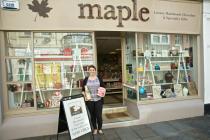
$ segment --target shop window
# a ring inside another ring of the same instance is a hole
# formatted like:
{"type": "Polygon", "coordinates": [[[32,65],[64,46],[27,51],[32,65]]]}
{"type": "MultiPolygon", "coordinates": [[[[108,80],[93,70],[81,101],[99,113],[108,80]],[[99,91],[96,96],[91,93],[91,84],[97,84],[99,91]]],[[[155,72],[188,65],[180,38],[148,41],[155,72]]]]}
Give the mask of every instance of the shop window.
{"type": "Polygon", "coordinates": [[[92,33],[72,32],[63,33],[51,32],[5,32],[6,42],[5,53],[6,82],[7,92],[5,96],[7,99],[7,106],[9,110],[16,109],[22,109],[32,107],[36,109],[45,108],[50,108],[59,107],[59,102],[62,97],[81,93],[81,87],[83,79],[87,74],[88,65],[95,64],[94,48],[93,43],[92,37],[92,33]]]}
{"type": "MultiPolygon", "coordinates": [[[[128,54],[129,50],[125,51],[126,65],[126,83],[131,85],[131,88],[127,88],[128,98],[135,100],[159,100],[165,98],[189,98],[193,96],[197,96],[197,90],[196,86],[197,80],[197,68],[193,67],[193,64],[197,57],[195,51],[197,47],[197,35],[164,34],[156,34],[142,33],[138,33],[136,38],[132,36],[133,41],[131,44],[127,41],[126,45],[134,52],[132,56],[128,54]],[[137,43],[135,45],[135,38],[137,43]]],[[[131,40],[131,35],[127,36],[127,40],[131,40]]]]}

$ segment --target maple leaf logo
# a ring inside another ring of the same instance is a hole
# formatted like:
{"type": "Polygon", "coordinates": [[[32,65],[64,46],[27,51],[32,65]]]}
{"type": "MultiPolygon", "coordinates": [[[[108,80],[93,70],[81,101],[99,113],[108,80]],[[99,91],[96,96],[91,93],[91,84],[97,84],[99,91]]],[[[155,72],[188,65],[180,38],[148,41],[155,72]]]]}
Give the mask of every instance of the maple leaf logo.
{"type": "Polygon", "coordinates": [[[44,18],[49,17],[47,14],[49,12],[54,8],[47,7],[48,5],[48,0],[42,0],[40,4],[38,0],[33,0],[32,2],[32,6],[31,4],[28,4],[28,8],[31,10],[33,11],[31,12],[37,12],[36,16],[35,17],[34,21],[36,21],[37,15],[44,17],[44,18]]]}

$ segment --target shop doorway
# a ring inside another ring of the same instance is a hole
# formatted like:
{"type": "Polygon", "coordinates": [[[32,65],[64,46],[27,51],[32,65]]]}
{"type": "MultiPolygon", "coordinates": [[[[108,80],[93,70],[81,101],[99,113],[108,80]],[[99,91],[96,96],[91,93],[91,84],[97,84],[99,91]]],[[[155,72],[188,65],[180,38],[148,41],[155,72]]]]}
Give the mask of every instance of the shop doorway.
{"type": "Polygon", "coordinates": [[[121,32],[95,32],[96,42],[97,53],[97,57],[98,75],[102,77],[105,84],[107,90],[106,95],[104,98],[104,105],[107,106],[122,106],[123,102],[122,83],[122,59],[121,36],[121,32]]]}

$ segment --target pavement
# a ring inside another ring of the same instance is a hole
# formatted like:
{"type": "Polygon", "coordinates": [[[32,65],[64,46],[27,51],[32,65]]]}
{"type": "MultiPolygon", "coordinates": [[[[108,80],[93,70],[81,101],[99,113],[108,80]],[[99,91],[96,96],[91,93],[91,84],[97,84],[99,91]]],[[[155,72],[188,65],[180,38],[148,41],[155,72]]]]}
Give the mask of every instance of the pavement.
{"type": "MultiPolygon", "coordinates": [[[[104,135],[95,134],[93,139],[92,134],[87,134],[83,136],[76,139],[74,140],[128,140],[210,140],[210,115],[206,115],[204,116],[196,117],[177,120],[161,122],[157,123],[140,125],[125,127],[114,128],[104,129],[104,135]]],[[[21,140],[55,140],[57,139],[56,135],[52,135],[50,136],[43,136],[31,138],[18,139],[21,140]]],[[[58,139],[59,140],[69,140],[70,138],[68,133],[62,133],[64,134],[59,134],[58,139]]]]}

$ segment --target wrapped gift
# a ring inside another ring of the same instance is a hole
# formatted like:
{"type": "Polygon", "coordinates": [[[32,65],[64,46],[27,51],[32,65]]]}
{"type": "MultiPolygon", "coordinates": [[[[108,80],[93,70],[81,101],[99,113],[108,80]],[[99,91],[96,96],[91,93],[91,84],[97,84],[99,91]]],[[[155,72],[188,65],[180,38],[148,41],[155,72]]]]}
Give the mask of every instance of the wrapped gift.
{"type": "Polygon", "coordinates": [[[106,92],[106,89],[102,87],[100,87],[99,86],[97,95],[101,97],[104,97],[106,92]]]}

